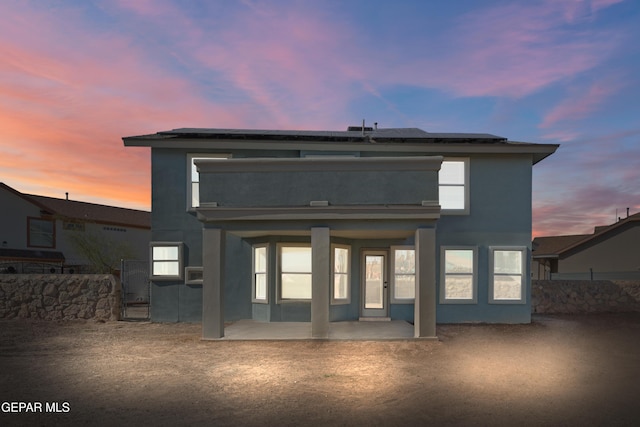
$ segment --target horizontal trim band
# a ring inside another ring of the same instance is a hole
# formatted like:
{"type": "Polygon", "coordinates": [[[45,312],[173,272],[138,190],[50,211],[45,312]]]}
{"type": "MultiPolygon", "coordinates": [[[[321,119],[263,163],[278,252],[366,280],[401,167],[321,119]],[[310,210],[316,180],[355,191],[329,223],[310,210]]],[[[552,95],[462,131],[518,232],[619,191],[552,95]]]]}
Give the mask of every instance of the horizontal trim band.
{"type": "Polygon", "coordinates": [[[358,205],[356,206],[334,206],[276,207],[249,207],[245,208],[223,207],[201,207],[196,209],[199,220],[204,222],[221,221],[265,221],[288,220],[318,220],[391,219],[433,220],[440,218],[440,206],[402,205],[389,206],[379,205],[358,205]]]}
{"type": "Polygon", "coordinates": [[[403,156],[401,157],[351,157],[339,158],[335,157],[289,158],[233,158],[222,161],[215,159],[197,159],[195,163],[200,173],[235,173],[258,172],[288,172],[292,171],[311,172],[325,172],[346,171],[350,172],[367,171],[439,171],[442,163],[442,156],[403,156]]]}

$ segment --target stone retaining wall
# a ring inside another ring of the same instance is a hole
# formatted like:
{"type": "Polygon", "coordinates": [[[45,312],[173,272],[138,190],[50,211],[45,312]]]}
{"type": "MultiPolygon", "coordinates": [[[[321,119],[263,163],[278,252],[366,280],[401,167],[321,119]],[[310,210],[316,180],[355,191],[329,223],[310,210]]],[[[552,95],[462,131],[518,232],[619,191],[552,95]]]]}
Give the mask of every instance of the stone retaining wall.
{"type": "Polygon", "coordinates": [[[640,312],[640,281],[591,281],[569,280],[533,280],[531,300],[532,304],[532,313],[561,313],[566,314],[589,313],[632,312],[640,312]]]}
{"type": "Polygon", "coordinates": [[[101,320],[119,320],[120,312],[120,282],[112,275],[80,275],[64,274],[32,275],[20,274],[1,274],[0,279],[0,318],[31,318],[49,320],[92,319],[101,320]]]}
{"type": "MultiPolygon", "coordinates": [[[[112,275],[16,275],[2,274],[0,278],[0,318],[30,318],[50,320],[88,319],[105,320],[120,320],[120,282],[112,275]]],[[[532,313],[595,313],[618,312],[640,312],[640,281],[589,281],[567,280],[533,280],[531,300],[532,304],[532,313]]]]}

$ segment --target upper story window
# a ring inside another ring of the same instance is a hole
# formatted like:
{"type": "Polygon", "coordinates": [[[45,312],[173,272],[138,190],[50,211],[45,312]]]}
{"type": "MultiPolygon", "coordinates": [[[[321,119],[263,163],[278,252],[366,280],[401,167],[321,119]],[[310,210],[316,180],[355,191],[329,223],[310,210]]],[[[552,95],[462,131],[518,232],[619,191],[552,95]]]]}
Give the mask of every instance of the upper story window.
{"type": "Polygon", "coordinates": [[[55,248],[55,221],[51,219],[34,218],[28,217],[28,246],[32,247],[49,248],[55,248]]]}
{"type": "Polygon", "coordinates": [[[187,183],[187,206],[188,210],[192,210],[200,205],[199,195],[200,181],[199,173],[195,164],[195,160],[206,159],[219,159],[221,160],[230,158],[230,155],[226,154],[188,154],[187,157],[188,163],[187,168],[188,172],[187,183]]]}
{"type": "Polygon", "coordinates": [[[521,304],[526,302],[525,296],[526,288],[525,276],[527,252],[526,248],[522,247],[491,247],[489,255],[490,270],[489,291],[489,303],[512,303],[521,304]]]}
{"type": "Polygon", "coordinates": [[[463,159],[445,159],[442,164],[439,174],[439,200],[443,213],[454,214],[469,214],[469,159],[465,158],[463,159]]]}

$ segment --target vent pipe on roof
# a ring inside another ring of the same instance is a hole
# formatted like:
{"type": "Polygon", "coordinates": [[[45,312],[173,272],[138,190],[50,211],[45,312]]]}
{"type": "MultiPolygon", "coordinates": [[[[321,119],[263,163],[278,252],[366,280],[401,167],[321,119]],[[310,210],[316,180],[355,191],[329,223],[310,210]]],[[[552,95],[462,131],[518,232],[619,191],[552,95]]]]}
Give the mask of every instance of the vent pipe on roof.
{"type": "Polygon", "coordinates": [[[627,219],[629,217],[629,213],[630,209],[628,206],[626,209],[626,215],[627,219]]]}
{"type": "Polygon", "coordinates": [[[66,198],[66,200],[69,200],[69,193],[67,192],[65,192],[66,198]]]}
{"type": "Polygon", "coordinates": [[[365,136],[365,119],[363,119],[362,122],[362,136],[365,136]]]}
{"type": "Polygon", "coordinates": [[[378,122],[374,122],[374,130],[376,130],[377,132],[378,126],[378,122]]]}

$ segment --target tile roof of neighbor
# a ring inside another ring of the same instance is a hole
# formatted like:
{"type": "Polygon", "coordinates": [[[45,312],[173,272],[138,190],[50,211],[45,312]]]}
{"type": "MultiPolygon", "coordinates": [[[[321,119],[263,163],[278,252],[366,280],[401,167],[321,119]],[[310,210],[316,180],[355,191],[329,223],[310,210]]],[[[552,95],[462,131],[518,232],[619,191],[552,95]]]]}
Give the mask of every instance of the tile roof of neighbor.
{"type": "Polygon", "coordinates": [[[0,248],[0,257],[5,261],[9,259],[14,260],[36,260],[44,262],[64,262],[65,258],[62,252],[57,251],[35,250],[10,249],[6,248],[0,248]]]}
{"type": "Polygon", "coordinates": [[[595,226],[593,234],[557,236],[537,237],[533,240],[534,245],[533,258],[555,257],[569,250],[589,242],[596,238],[600,237],[620,228],[621,227],[633,222],[640,222],[640,213],[636,213],[613,224],[605,226],[595,226]]]}
{"type": "Polygon", "coordinates": [[[151,228],[151,216],[150,212],[146,211],[123,208],[90,203],[21,193],[5,184],[0,183],[0,187],[6,189],[28,201],[38,206],[49,213],[70,219],[76,219],[93,222],[123,226],[127,226],[141,228],[151,228]]]}
{"type": "Polygon", "coordinates": [[[151,222],[150,212],[123,208],[55,198],[33,195],[27,195],[31,198],[50,209],[55,213],[63,217],[117,225],[124,225],[141,228],[151,228],[151,222]]]}
{"type": "Polygon", "coordinates": [[[587,233],[582,235],[569,235],[559,236],[537,237],[533,240],[535,248],[533,251],[533,256],[536,257],[549,256],[556,255],[561,252],[564,248],[579,242],[590,236],[587,233]]]}

